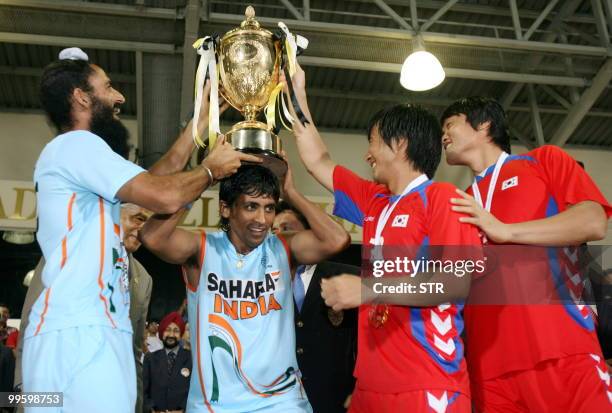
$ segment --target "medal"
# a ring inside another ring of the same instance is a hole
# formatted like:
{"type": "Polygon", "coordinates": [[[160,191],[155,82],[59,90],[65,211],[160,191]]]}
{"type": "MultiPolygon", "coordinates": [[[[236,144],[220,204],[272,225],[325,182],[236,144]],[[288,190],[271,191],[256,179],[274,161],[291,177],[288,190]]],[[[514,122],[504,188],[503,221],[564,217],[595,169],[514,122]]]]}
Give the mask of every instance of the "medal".
{"type": "Polygon", "coordinates": [[[187,368],[182,368],[180,372],[182,376],[186,377],[185,378],[189,377],[190,373],[190,370],[187,368]]]}
{"type": "Polygon", "coordinates": [[[375,328],[381,328],[388,320],[390,312],[388,305],[384,304],[375,304],[370,307],[369,314],[369,324],[375,328]]]}
{"type": "Polygon", "coordinates": [[[328,308],[327,312],[328,318],[330,322],[334,327],[338,327],[343,321],[344,317],[344,314],[342,310],[338,311],[334,311],[332,308],[328,308]]]}

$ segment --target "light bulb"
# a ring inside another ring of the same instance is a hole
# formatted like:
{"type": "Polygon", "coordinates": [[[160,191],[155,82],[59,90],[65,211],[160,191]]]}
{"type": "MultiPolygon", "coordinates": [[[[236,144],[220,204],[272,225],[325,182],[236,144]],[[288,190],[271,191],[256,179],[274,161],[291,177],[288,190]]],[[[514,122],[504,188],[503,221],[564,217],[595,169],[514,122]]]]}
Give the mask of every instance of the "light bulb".
{"type": "Polygon", "coordinates": [[[409,55],[404,62],[401,70],[400,81],[402,86],[409,90],[416,91],[423,91],[431,89],[439,85],[445,79],[445,73],[439,60],[432,54],[424,50],[418,50],[409,55]]]}

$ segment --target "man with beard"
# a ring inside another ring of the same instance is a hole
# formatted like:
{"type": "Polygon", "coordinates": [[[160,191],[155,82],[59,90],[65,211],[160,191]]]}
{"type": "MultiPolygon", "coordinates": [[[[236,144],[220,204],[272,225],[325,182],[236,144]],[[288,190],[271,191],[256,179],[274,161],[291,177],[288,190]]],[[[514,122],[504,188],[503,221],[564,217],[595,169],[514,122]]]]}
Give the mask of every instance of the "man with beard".
{"type": "MultiPolygon", "coordinates": [[[[240,153],[221,138],[203,162],[191,171],[163,175],[183,169],[193,148],[188,131],[183,133],[163,158],[148,172],[123,158],[127,153],[127,134],[118,117],[124,98],[112,85],[104,70],[88,62],[84,53],[78,49],[61,52],[59,60],[46,67],[42,75],[40,92],[42,106],[59,133],[42,151],[34,171],[39,223],[37,237],[46,261],[42,276],[44,290],[33,305],[24,337],[23,391],[54,391],[63,393],[64,411],[113,412],[132,412],[135,404],[136,386],[129,307],[128,257],[122,242],[118,201],[134,203],[157,213],[173,213],[195,199],[216,180],[233,174],[244,160],[259,162],[259,158],[240,153]]],[[[204,124],[198,125],[203,133],[204,124]]]]}
{"type": "Polygon", "coordinates": [[[185,330],[185,323],[178,312],[172,312],[162,319],[160,324],[159,335],[163,342],[163,348],[152,353],[148,353],[145,357],[143,365],[144,401],[144,412],[168,412],[179,413],[185,410],[191,376],[192,366],[191,352],[179,346],[180,339],[185,330]]]}

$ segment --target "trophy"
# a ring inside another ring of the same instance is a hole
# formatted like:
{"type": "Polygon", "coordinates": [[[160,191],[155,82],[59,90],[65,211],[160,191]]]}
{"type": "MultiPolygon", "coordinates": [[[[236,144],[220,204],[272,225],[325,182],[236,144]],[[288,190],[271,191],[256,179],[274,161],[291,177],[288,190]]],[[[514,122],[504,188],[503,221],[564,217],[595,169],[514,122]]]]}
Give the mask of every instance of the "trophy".
{"type": "MultiPolygon", "coordinates": [[[[196,107],[193,126],[197,125],[197,113],[199,113],[198,94],[203,84],[202,72],[208,71],[211,81],[211,94],[209,123],[209,145],[211,145],[219,132],[218,115],[218,92],[232,106],[240,112],[246,119],[234,125],[225,135],[226,140],[239,150],[261,157],[264,165],[270,169],[279,177],[284,175],[287,169],[287,165],[280,155],[282,144],[278,134],[281,122],[285,126],[294,122],[288,110],[279,80],[280,71],[284,70],[288,81],[292,100],[301,122],[308,122],[301,111],[293,94],[290,79],[298,50],[304,43],[305,39],[291,34],[283,23],[279,23],[280,30],[274,33],[261,27],[256,19],[253,7],[248,6],[245,13],[245,20],[236,28],[226,33],[221,39],[210,37],[202,39],[194,44],[201,56],[196,85],[196,107]],[[258,115],[265,108],[267,124],[257,120],[258,115]]],[[[194,127],[194,141],[198,141],[194,127]]]]}

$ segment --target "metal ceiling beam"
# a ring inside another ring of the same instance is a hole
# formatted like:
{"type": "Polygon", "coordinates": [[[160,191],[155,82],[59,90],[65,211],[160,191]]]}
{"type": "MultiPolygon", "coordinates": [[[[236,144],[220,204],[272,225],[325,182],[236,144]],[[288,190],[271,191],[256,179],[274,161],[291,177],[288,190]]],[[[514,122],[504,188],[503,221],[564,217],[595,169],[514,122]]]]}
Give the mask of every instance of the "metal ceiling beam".
{"type": "Polygon", "coordinates": [[[151,43],[127,41],[96,39],[78,37],[55,36],[4,32],[0,32],[0,42],[24,44],[30,44],[66,47],[80,47],[93,49],[112,50],[135,51],[168,54],[174,54],[176,51],[174,45],[169,44],[151,43]]]}
{"type": "MultiPolygon", "coordinates": [[[[489,48],[563,54],[579,56],[592,56],[601,57],[612,55],[612,51],[602,47],[562,44],[540,41],[529,41],[510,39],[503,39],[492,37],[449,34],[445,33],[423,32],[423,38],[426,43],[436,43],[460,46],[469,46],[489,48]]],[[[321,33],[340,34],[355,36],[373,37],[385,39],[410,40],[415,36],[406,30],[354,25],[318,22],[312,21],[308,22],[296,20],[286,20],[285,23],[294,31],[317,32],[321,33]]],[[[210,22],[217,23],[238,24],[243,20],[243,16],[221,13],[210,13],[210,22]]],[[[261,23],[275,25],[278,20],[273,18],[259,17],[258,19],[261,23]]]]}
{"type": "Polygon", "coordinates": [[[185,30],[183,46],[182,78],[181,87],[180,120],[186,119],[193,106],[194,88],[194,74],[196,70],[196,64],[197,54],[192,45],[198,38],[200,18],[201,4],[200,0],[188,0],[185,9],[185,30]]]}
{"type": "Polygon", "coordinates": [[[415,29],[403,18],[400,16],[390,7],[382,0],[373,0],[376,5],[401,27],[406,30],[411,34],[415,33],[415,29]]]}
{"type": "Polygon", "coordinates": [[[418,19],[417,8],[416,0],[410,0],[410,13],[411,17],[412,25],[415,31],[419,32],[420,31],[418,19]]]}
{"type": "MultiPolygon", "coordinates": [[[[43,72],[43,68],[31,67],[18,67],[8,66],[0,66],[0,75],[26,76],[33,77],[41,77],[43,72]]],[[[120,73],[110,73],[106,73],[113,82],[126,83],[134,83],[136,80],[136,76],[128,74],[120,73]]]]}
{"type": "MultiPolygon", "coordinates": [[[[373,102],[404,103],[409,102],[438,107],[447,107],[456,100],[452,98],[433,97],[417,94],[387,93],[370,93],[350,91],[342,91],[330,89],[318,88],[308,88],[306,94],[310,97],[316,97],[359,100],[373,102]]],[[[568,110],[560,107],[546,106],[539,106],[539,110],[541,114],[547,114],[563,116],[568,114],[568,110]]],[[[590,110],[587,116],[591,117],[612,118],[612,113],[608,109],[597,109],[590,110]]],[[[518,105],[507,107],[505,111],[512,112],[530,113],[532,109],[528,106],[518,105]]]]}
{"type": "Polygon", "coordinates": [[[441,8],[422,25],[420,29],[421,31],[425,31],[435,23],[452,7],[459,1],[457,0],[448,0],[446,4],[441,8]]]}
{"type": "Polygon", "coordinates": [[[562,96],[555,90],[551,87],[547,85],[539,85],[541,89],[545,91],[548,95],[552,97],[559,103],[564,107],[569,110],[571,106],[570,102],[562,96]]]}
{"type": "Polygon", "coordinates": [[[176,20],[178,17],[177,11],[173,9],[155,8],[149,7],[102,3],[92,3],[81,1],[57,0],[50,1],[48,0],[0,0],[0,6],[15,6],[32,9],[52,11],[60,11],[109,15],[137,17],[141,17],[176,20]]]}
{"type": "Polygon", "coordinates": [[[610,44],[610,40],[608,32],[606,19],[604,14],[602,5],[600,0],[591,0],[592,7],[600,42],[603,47],[608,47],[610,44]]]}
{"type": "MultiPolygon", "coordinates": [[[[508,17],[508,11],[507,7],[501,7],[469,3],[458,3],[453,9],[458,12],[463,12],[473,14],[494,15],[492,16],[508,17]]],[[[437,10],[444,6],[445,1],[427,0],[419,0],[419,8],[437,10]]],[[[573,21],[578,23],[593,24],[594,20],[592,16],[588,15],[575,15],[568,18],[568,21],[573,21]]],[[[519,9],[520,15],[524,18],[535,19],[540,15],[536,11],[525,9],[519,9]]],[[[390,5],[394,5],[407,7],[409,4],[409,0],[385,0],[390,5]]],[[[348,0],[351,2],[366,3],[370,3],[372,0],[348,0]]],[[[550,20],[556,17],[557,13],[553,13],[547,18],[550,20]]]]}
{"type": "Polygon", "coordinates": [[[612,59],[607,59],[593,80],[591,85],[582,95],[579,100],[572,108],[562,123],[557,130],[550,142],[555,145],[563,146],[571,136],[580,123],[612,79],[612,59]]]}
{"type": "Polygon", "coordinates": [[[304,18],[306,21],[310,21],[311,19],[311,15],[310,0],[303,0],[303,12],[304,18]]]}
{"type": "Polygon", "coordinates": [[[551,0],[532,24],[523,37],[524,40],[528,40],[539,27],[544,20],[550,13],[556,4],[557,4],[558,0],[551,0]]]}
{"type": "MultiPolygon", "coordinates": [[[[445,67],[446,77],[483,80],[497,81],[530,83],[569,86],[586,86],[588,83],[585,79],[576,77],[552,76],[531,74],[478,70],[445,67]]],[[[400,73],[402,64],[393,63],[385,63],[370,61],[362,61],[321,57],[305,56],[301,56],[299,60],[301,65],[344,69],[361,70],[377,72],[400,73]]]]}
{"type": "Polygon", "coordinates": [[[281,2],[297,20],[305,20],[304,17],[295,7],[289,0],[280,0],[281,2]]]}
{"type": "Polygon", "coordinates": [[[545,144],[545,142],[542,125],[541,118],[533,85],[529,84],[527,87],[529,98],[529,102],[531,110],[532,120],[532,127],[537,144],[537,146],[541,146],[545,144]]]}
{"type": "MultiPolygon", "coordinates": [[[[571,76],[575,76],[575,72],[572,57],[567,55],[563,60],[566,67],[566,73],[571,76]]],[[[579,99],[580,95],[576,87],[570,87],[569,91],[571,102],[576,103],[579,99]]],[[[567,38],[565,34],[560,34],[559,37],[563,43],[567,43],[567,38]]]]}
{"type": "Polygon", "coordinates": [[[517,138],[518,140],[530,150],[535,149],[536,145],[531,141],[515,128],[513,126],[509,126],[510,135],[517,138]]]}
{"type": "MultiPolygon", "coordinates": [[[[552,32],[545,35],[542,40],[545,42],[552,42],[556,39],[557,35],[555,31],[566,17],[574,14],[582,2],[582,0],[570,0],[563,4],[563,5],[552,21],[549,25],[549,29],[553,30],[552,32]]],[[[506,107],[510,106],[513,101],[522,87],[522,85],[512,85],[503,95],[500,100],[505,108],[506,107]]],[[[544,57],[541,56],[532,56],[526,63],[526,67],[531,68],[537,67],[544,57]]]]}
{"type": "Polygon", "coordinates": [[[516,0],[510,0],[509,2],[511,13],[515,35],[516,39],[522,39],[522,30],[520,22],[520,18],[517,5],[516,0]]]}
{"type": "Polygon", "coordinates": [[[136,55],[135,63],[136,75],[136,108],[137,130],[137,142],[138,152],[136,158],[136,162],[140,164],[140,157],[143,152],[144,117],[144,92],[143,79],[144,81],[143,72],[143,53],[137,50],[136,55]]]}

